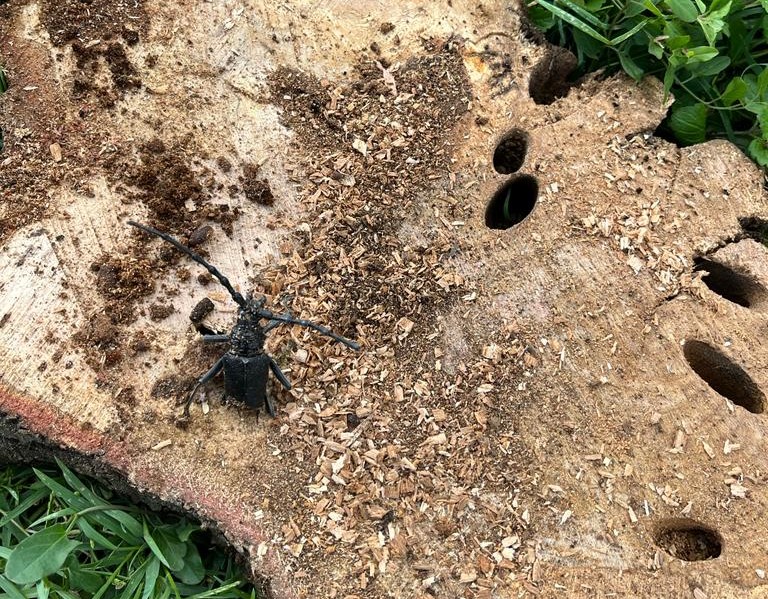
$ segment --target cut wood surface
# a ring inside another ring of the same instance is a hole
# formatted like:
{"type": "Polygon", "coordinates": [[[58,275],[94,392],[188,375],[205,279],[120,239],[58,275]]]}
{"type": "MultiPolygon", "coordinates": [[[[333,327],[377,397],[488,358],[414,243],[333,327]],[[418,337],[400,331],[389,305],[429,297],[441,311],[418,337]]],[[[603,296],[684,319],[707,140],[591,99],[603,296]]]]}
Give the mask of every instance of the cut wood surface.
{"type": "Polygon", "coordinates": [[[768,297],[767,200],[761,174],[732,144],[713,142],[681,149],[652,134],[669,107],[658,81],[590,77],[549,105],[533,103],[528,83],[563,88],[553,55],[508,3],[333,2],[146,2],[11,0],[0,5],[0,60],[9,72],[10,90],[0,97],[0,371],[1,451],[14,460],[47,452],[118,475],[139,491],[185,509],[219,528],[276,597],[765,597],[768,562],[765,312],[768,297]],[[274,419],[223,399],[221,376],[206,386],[184,422],[179,404],[227,347],[204,345],[189,316],[204,297],[215,306],[202,322],[209,331],[228,331],[236,319],[236,304],[222,286],[170,245],[126,225],[129,219],[165,230],[218,266],[240,292],[266,295],[269,309],[312,320],[362,344],[358,353],[304,328],[281,326],[270,332],[267,349],[294,385],[290,392],[269,383],[279,411],[274,419]]]}

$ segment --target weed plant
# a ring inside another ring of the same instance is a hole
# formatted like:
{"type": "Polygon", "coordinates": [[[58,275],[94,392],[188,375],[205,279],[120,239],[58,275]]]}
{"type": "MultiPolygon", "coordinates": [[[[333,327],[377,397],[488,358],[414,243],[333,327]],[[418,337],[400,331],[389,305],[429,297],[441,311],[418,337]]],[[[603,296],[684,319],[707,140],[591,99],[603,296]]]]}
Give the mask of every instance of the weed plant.
{"type": "Polygon", "coordinates": [[[679,143],[688,145],[715,138],[727,138],[741,148],[762,167],[768,165],[768,0],[664,0],[535,0],[528,5],[530,19],[545,32],[550,41],[570,49],[578,56],[580,74],[604,68],[609,72],[621,69],[637,80],[648,74],[663,79],[665,94],[672,94],[675,100],[669,116],[661,127],[668,129],[679,143]]]}
{"type": "Polygon", "coordinates": [[[10,599],[172,599],[256,599],[256,591],[238,576],[232,560],[223,550],[198,543],[209,539],[199,526],[180,516],[156,513],[128,504],[94,483],[84,481],[59,462],[58,468],[43,469],[7,467],[0,472],[0,597],[10,599]]]}

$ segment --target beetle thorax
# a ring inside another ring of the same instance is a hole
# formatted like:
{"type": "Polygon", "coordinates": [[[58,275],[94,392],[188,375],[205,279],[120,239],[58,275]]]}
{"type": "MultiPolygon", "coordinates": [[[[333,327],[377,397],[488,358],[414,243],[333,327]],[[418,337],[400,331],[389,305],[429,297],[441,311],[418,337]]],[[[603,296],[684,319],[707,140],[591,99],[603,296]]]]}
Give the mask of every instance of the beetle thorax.
{"type": "Polygon", "coordinates": [[[238,320],[230,334],[230,343],[232,353],[242,357],[252,357],[263,353],[264,345],[266,337],[258,317],[246,309],[241,309],[238,314],[238,320]]]}

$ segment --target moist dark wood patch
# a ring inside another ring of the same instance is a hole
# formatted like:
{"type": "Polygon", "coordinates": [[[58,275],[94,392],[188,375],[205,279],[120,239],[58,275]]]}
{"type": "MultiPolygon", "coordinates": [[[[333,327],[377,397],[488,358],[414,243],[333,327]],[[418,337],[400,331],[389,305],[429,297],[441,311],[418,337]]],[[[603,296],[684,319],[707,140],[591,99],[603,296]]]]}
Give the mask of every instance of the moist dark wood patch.
{"type": "Polygon", "coordinates": [[[40,4],[41,12],[40,16],[41,22],[48,32],[53,43],[58,46],[74,41],[86,42],[122,37],[132,44],[138,43],[138,38],[145,33],[148,26],[148,17],[144,8],[145,0],[42,0],[40,4]]]}

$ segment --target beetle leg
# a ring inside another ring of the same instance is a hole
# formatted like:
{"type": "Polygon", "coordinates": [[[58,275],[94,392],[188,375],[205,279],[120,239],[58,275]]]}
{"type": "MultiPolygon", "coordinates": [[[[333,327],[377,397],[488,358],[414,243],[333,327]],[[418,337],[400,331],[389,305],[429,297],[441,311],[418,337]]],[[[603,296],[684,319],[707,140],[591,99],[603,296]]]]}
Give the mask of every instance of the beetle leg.
{"type": "Polygon", "coordinates": [[[271,417],[276,417],[276,411],[275,407],[274,402],[270,395],[267,393],[265,397],[266,399],[266,410],[271,417]]]}
{"type": "Polygon", "coordinates": [[[269,357],[270,363],[270,367],[272,371],[286,390],[291,390],[291,384],[281,370],[276,362],[273,358],[269,357]]]}
{"type": "Polygon", "coordinates": [[[222,370],[224,363],[224,355],[214,365],[211,369],[200,378],[191,392],[185,404],[184,411],[183,413],[185,418],[189,417],[190,406],[194,399],[194,395],[200,386],[205,384],[217,375],[222,370]]]}
{"type": "Polygon", "coordinates": [[[204,342],[209,343],[228,342],[230,339],[229,335],[221,334],[204,334],[202,336],[204,342]]]}

